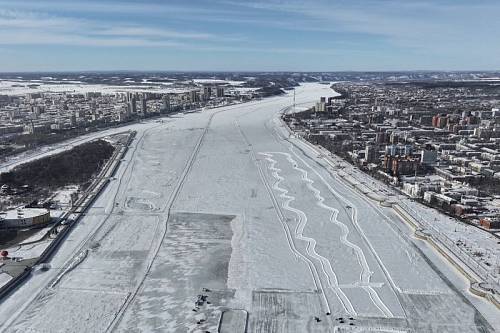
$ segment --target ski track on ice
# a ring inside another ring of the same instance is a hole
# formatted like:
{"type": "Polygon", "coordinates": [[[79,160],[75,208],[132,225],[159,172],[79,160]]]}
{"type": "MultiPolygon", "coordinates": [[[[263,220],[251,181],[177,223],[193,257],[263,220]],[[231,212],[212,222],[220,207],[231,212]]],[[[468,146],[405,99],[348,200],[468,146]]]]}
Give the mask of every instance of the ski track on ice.
{"type": "Polygon", "coordinates": [[[270,162],[269,170],[271,170],[272,174],[276,181],[273,185],[273,189],[279,192],[281,192],[280,197],[284,199],[282,206],[285,209],[295,214],[299,218],[299,222],[295,230],[295,238],[307,242],[306,253],[311,257],[317,260],[321,265],[321,269],[326,277],[330,288],[332,289],[339,299],[345,310],[350,314],[355,315],[357,314],[348,298],[342,290],[338,287],[339,285],[337,277],[333,270],[329,261],[324,257],[318,254],[315,249],[317,243],[315,239],[303,235],[303,231],[307,223],[307,215],[301,210],[291,207],[290,203],[295,200],[295,197],[288,195],[288,190],[280,187],[280,183],[285,179],[278,174],[280,170],[274,166],[278,163],[271,158],[272,154],[262,153],[261,154],[268,157],[265,159],[270,162]]]}
{"type": "MultiPolygon", "coordinates": [[[[350,206],[352,212],[351,219],[355,228],[370,246],[371,246],[366,235],[360,226],[358,221],[357,214],[357,209],[355,205],[346,199],[333,189],[329,183],[314,169],[303,159],[293,150],[293,146],[290,146],[289,150],[293,155],[303,163],[306,167],[314,172],[318,177],[326,186],[331,193],[341,201],[350,206]]],[[[387,306],[381,299],[376,291],[370,286],[363,286],[363,289],[367,292],[377,308],[387,317],[395,317],[387,306]]],[[[362,257],[365,258],[363,251],[359,247],[355,245],[361,252],[362,257]]],[[[368,274],[368,282],[371,275],[372,274],[368,274]]],[[[366,262],[366,259],[363,260],[366,262]]]]}
{"type": "MultiPolygon", "coordinates": [[[[405,312],[400,299],[396,291],[402,292],[401,288],[398,287],[392,278],[388,270],[383,263],[382,259],[381,259],[366,235],[356,221],[352,220],[355,222],[354,226],[358,231],[362,237],[381,268],[395,294],[402,309],[405,312]]],[[[283,141],[289,143],[288,149],[296,156],[307,165],[292,149],[296,147],[306,155],[303,149],[282,134],[279,133],[277,127],[271,129],[266,122],[265,127],[271,132],[272,132],[277,142],[283,144],[283,141]]],[[[346,203],[347,201],[334,190],[331,187],[318,173],[316,170],[312,170],[321,178],[323,183],[325,183],[331,193],[335,195],[337,199],[346,203]]],[[[346,189],[350,188],[340,179],[335,174],[334,178],[346,189]]],[[[310,150],[313,154],[317,154],[318,152],[302,142],[308,150],[310,150]]],[[[276,118],[272,121],[279,127],[281,122],[276,118]]],[[[324,159],[326,163],[333,167],[328,160],[324,159]]],[[[390,226],[392,223],[386,216],[386,218],[390,226]]],[[[372,207],[376,207],[368,201],[367,201],[372,207]]],[[[376,211],[381,211],[378,207],[376,211]]]]}
{"type": "MultiPolygon", "coordinates": [[[[395,292],[403,293],[404,292],[395,282],[392,278],[388,270],[383,263],[383,262],[364,232],[360,232],[365,241],[367,245],[376,259],[389,282],[395,292]]],[[[382,215],[384,216],[389,226],[393,226],[394,224],[385,214],[381,212],[380,208],[370,202],[370,200],[366,200],[367,203],[374,208],[382,215]]],[[[339,184],[349,191],[352,191],[349,186],[345,184],[345,180],[339,178],[337,174],[331,176],[340,183],[339,184]]],[[[391,227],[391,228],[395,234],[405,239],[409,242],[409,237],[402,233],[398,232],[391,227]]],[[[337,192],[332,189],[329,185],[327,185],[332,193],[337,196],[337,192]]],[[[290,143],[291,151],[294,145],[290,140],[284,139],[290,143]]],[[[314,153],[318,153],[308,146],[306,145],[304,146],[314,153]]],[[[325,159],[326,163],[333,167],[333,166],[329,161],[325,159]]],[[[343,197],[337,197],[342,201],[346,202],[343,197]]],[[[404,309],[400,300],[400,305],[404,312],[404,309]]],[[[298,148],[301,150],[303,148],[298,148]]],[[[295,152],[294,155],[297,156],[295,152]]]]}
{"type": "MultiPolygon", "coordinates": [[[[365,241],[373,254],[379,263],[386,276],[389,280],[393,287],[396,287],[391,277],[386,270],[377,254],[374,250],[366,235],[359,225],[357,218],[357,211],[356,206],[344,198],[336,191],[329,184],[320,174],[301,158],[293,151],[294,145],[289,139],[279,134],[277,127],[271,128],[267,122],[265,124],[266,129],[274,136],[277,143],[282,144],[285,142],[289,142],[289,151],[295,155],[306,167],[314,172],[327,187],[330,192],[339,200],[351,206],[352,208],[352,213],[351,218],[355,228],[365,241]]],[[[366,291],[376,307],[387,317],[394,317],[394,315],[381,299],[376,291],[370,286],[361,286],[366,291]]],[[[270,123],[274,122],[276,126],[280,126],[279,122],[276,118],[268,122],[270,123]]],[[[287,153],[280,152],[278,153],[283,154],[286,156],[287,153]]]]}
{"type": "Polygon", "coordinates": [[[286,222],[286,218],[281,210],[277,200],[264,174],[257,158],[251,144],[237,121],[235,121],[235,125],[238,129],[244,140],[248,145],[250,149],[252,157],[254,160],[258,170],[259,175],[270,197],[279,220],[285,233],[290,250],[295,256],[297,260],[302,259],[307,265],[312,277],[314,285],[316,290],[320,291],[328,313],[332,313],[329,302],[324,291],[323,285],[316,267],[311,260],[302,254],[296,247],[291,234],[289,226],[286,222]]]}

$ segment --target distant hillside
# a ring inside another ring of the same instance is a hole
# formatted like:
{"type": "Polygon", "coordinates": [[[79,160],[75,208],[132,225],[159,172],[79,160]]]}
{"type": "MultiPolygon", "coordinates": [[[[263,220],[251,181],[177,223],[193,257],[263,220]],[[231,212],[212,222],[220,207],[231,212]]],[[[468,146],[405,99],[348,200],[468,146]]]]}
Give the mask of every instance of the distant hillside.
{"type": "Polygon", "coordinates": [[[284,90],[278,87],[274,87],[272,86],[270,87],[264,87],[262,88],[257,90],[257,92],[261,94],[263,97],[267,97],[284,94],[285,92],[284,90]]]}

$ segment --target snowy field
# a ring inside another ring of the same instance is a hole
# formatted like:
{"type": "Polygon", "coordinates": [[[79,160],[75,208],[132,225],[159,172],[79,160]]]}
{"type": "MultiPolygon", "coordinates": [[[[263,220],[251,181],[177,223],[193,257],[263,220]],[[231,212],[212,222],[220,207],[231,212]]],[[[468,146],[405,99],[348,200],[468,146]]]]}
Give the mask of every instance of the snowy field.
{"type": "MultiPolygon", "coordinates": [[[[77,93],[100,92],[104,94],[112,94],[132,91],[137,92],[166,93],[181,93],[189,91],[196,87],[175,87],[175,82],[156,82],[152,80],[145,80],[140,84],[135,84],[135,81],[124,81],[128,85],[91,84],[84,83],[79,81],[56,81],[52,82],[48,81],[33,80],[29,81],[25,80],[0,80],[0,95],[23,95],[31,93],[77,93]]],[[[244,81],[218,80],[214,79],[195,79],[184,83],[207,84],[223,84],[237,87],[245,83],[244,81]]],[[[236,88],[244,90],[246,88],[236,88]]],[[[252,88],[249,90],[257,90],[252,88]]]]}
{"type": "Polygon", "coordinates": [[[0,95],[22,95],[32,93],[77,93],[100,92],[104,94],[112,94],[131,91],[136,92],[169,93],[181,93],[191,90],[186,88],[177,88],[171,87],[169,83],[165,84],[150,82],[146,82],[140,85],[117,85],[95,84],[89,84],[78,82],[50,83],[45,83],[34,81],[20,81],[0,80],[0,95]]]}
{"type": "MultiPolygon", "coordinates": [[[[425,243],[412,237],[412,232],[390,208],[379,206],[347,185],[343,179],[297,139],[289,138],[277,118],[279,111],[293,103],[290,95],[169,118],[163,123],[152,122],[128,126],[139,132],[113,180],[68,237],[50,263],[52,269],[35,274],[0,305],[1,332],[216,332],[221,317],[223,331],[244,332],[244,325],[251,332],[490,332],[500,328],[497,309],[491,304],[470,294],[465,280],[425,243]]],[[[308,84],[298,88],[296,97],[301,106],[312,105],[321,97],[335,94],[327,85],[308,84]]]]}
{"type": "Polygon", "coordinates": [[[244,84],[247,81],[236,81],[230,80],[212,79],[193,79],[193,82],[200,84],[224,84],[235,85],[235,86],[244,84]]]}

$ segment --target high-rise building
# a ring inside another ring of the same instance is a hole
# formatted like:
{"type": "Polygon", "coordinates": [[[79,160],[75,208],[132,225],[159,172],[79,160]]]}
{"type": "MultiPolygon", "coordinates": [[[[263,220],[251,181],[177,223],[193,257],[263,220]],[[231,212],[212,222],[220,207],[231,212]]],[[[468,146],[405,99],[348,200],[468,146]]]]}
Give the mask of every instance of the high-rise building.
{"type": "Polygon", "coordinates": [[[316,103],[315,108],[315,112],[326,112],[327,110],[327,106],[326,97],[320,97],[320,101],[316,103]]]}
{"type": "Polygon", "coordinates": [[[422,150],[421,153],[420,163],[424,165],[432,166],[436,165],[438,155],[436,150],[434,149],[432,149],[426,148],[422,150]]]}
{"type": "Polygon", "coordinates": [[[135,114],[137,113],[137,109],[136,100],[135,98],[132,98],[129,102],[128,106],[129,110],[129,114],[135,114]]]}
{"type": "Polygon", "coordinates": [[[128,120],[129,118],[130,120],[131,114],[131,110],[129,105],[128,105],[124,107],[123,106],[123,111],[119,113],[122,114],[123,114],[123,118],[128,120]]]}
{"type": "Polygon", "coordinates": [[[72,126],[76,126],[76,113],[74,112],[73,111],[70,117],[70,125],[72,126]]]}
{"type": "Polygon", "coordinates": [[[126,98],[127,102],[129,102],[134,99],[136,99],[136,94],[132,92],[127,92],[126,98]]]}
{"type": "Polygon", "coordinates": [[[205,100],[209,100],[211,96],[212,92],[212,87],[210,86],[204,86],[203,99],[205,100]]]}
{"type": "Polygon", "coordinates": [[[225,92],[224,87],[217,87],[216,93],[216,97],[221,98],[225,96],[225,92]]]}
{"type": "Polygon", "coordinates": [[[376,161],[378,157],[376,147],[373,145],[367,145],[365,148],[365,159],[368,163],[372,163],[376,161]]]}
{"type": "Polygon", "coordinates": [[[147,115],[147,100],[144,96],[141,100],[141,110],[143,114],[143,115],[147,115]]]}
{"type": "Polygon", "coordinates": [[[36,101],[34,100],[39,99],[43,97],[43,94],[39,93],[28,93],[27,96],[27,100],[30,101],[36,101]]]}
{"type": "Polygon", "coordinates": [[[164,95],[162,98],[163,103],[161,108],[163,113],[167,113],[170,112],[171,108],[170,101],[170,96],[168,95],[164,95]]]}
{"type": "Polygon", "coordinates": [[[329,97],[328,99],[328,103],[326,104],[331,105],[334,103],[334,102],[336,98],[334,97],[329,97]]]}
{"type": "Polygon", "coordinates": [[[190,101],[193,103],[199,102],[199,92],[197,90],[193,90],[191,91],[190,92],[190,101]]]}
{"type": "Polygon", "coordinates": [[[413,154],[413,146],[411,145],[404,145],[403,151],[403,155],[408,156],[413,154]]]}

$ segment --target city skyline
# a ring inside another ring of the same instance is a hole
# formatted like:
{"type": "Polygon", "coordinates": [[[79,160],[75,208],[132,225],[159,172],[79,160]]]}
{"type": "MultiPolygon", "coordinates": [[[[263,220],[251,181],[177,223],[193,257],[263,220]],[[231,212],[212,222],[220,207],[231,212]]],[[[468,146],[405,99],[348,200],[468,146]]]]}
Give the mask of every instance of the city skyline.
{"type": "Polygon", "coordinates": [[[177,1],[163,3],[156,1],[75,1],[70,3],[62,1],[25,1],[18,3],[0,0],[0,72],[35,71],[99,71],[103,70],[172,71],[344,71],[451,70],[498,70],[500,66],[500,47],[491,32],[496,31],[499,24],[494,20],[500,11],[500,4],[493,1],[479,1],[472,4],[465,1],[412,1],[401,3],[394,1],[361,1],[355,4],[344,1],[333,3],[322,1],[193,1],[188,4],[177,1]]]}

